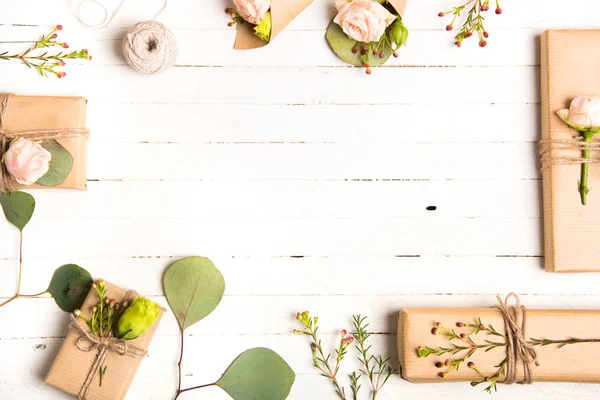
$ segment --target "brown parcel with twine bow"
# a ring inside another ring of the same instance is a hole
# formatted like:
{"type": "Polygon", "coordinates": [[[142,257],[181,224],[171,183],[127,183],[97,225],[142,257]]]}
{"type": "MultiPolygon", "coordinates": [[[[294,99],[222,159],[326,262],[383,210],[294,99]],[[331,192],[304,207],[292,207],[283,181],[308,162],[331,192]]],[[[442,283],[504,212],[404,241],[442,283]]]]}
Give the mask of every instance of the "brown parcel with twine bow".
{"type": "MultiPolygon", "coordinates": [[[[81,129],[86,127],[87,111],[87,100],[82,97],[57,97],[35,96],[23,96],[11,95],[8,101],[6,120],[2,122],[2,129],[7,137],[7,144],[13,137],[18,137],[20,132],[43,130],[81,129]]],[[[55,139],[73,156],[73,168],[62,184],[52,188],[62,188],[87,190],[87,134],[73,137],[65,137],[55,139]]],[[[14,189],[45,187],[37,184],[26,186],[15,184],[14,189]]]]}
{"type": "MultiPolygon", "coordinates": [[[[587,205],[582,206],[577,186],[581,171],[581,165],[578,159],[582,157],[582,153],[573,137],[579,135],[557,116],[556,111],[568,108],[572,99],[580,95],[591,96],[600,96],[600,30],[549,30],[541,36],[541,135],[543,196],[544,222],[544,254],[546,271],[554,272],[600,271],[600,247],[597,242],[600,235],[600,163],[592,161],[589,165],[589,193],[587,197],[587,205]],[[567,144],[575,143],[574,147],[567,144]]],[[[600,152],[592,149],[590,157],[596,161],[600,158],[600,152]]],[[[600,139],[600,135],[596,135],[594,142],[600,139]]]]}
{"type": "MultiPolygon", "coordinates": [[[[95,348],[88,352],[78,349],[77,342],[82,335],[72,328],[71,328],[46,378],[46,383],[77,398],[96,359],[97,352],[95,348]]],[[[97,373],[94,377],[89,392],[85,399],[90,400],[117,400],[124,399],[138,368],[145,357],[140,357],[121,355],[114,351],[108,351],[104,365],[108,367],[100,388],[97,373]]],[[[148,349],[162,316],[162,312],[154,323],[146,333],[136,339],[126,341],[127,346],[133,346],[144,351],[148,349]]],[[[90,318],[92,307],[98,303],[97,293],[92,289],[89,293],[81,309],[83,315],[86,319],[90,318]]],[[[107,293],[109,297],[121,301],[126,297],[128,291],[106,282],[107,293]]],[[[79,324],[89,332],[87,325],[79,318],[79,324]]],[[[132,299],[137,295],[134,291],[132,299]]]]}
{"type": "MultiPolygon", "coordinates": [[[[448,354],[437,356],[433,355],[423,358],[417,357],[417,348],[424,345],[432,348],[445,347],[452,347],[447,337],[440,334],[434,335],[430,332],[437,322],[441,322],[447,329],[455,329],[457,334],[471,331],[471,328],[456,328],[456,322],[475,324],[479,316],[486,327],[490,324],[501,334],[505,334],[505,327],[501,311],[497,308],[406,308],[398,314],[398,339],[399,358],[403,378],[415,383],[442,383],[450,381],[468,381],[481,380],[481,376],[465,364],[461,365],[458,371],[453,371],[443,378],[438,377],[438,373],[446,370],[435,367],[435,363],[447,359],[463,358],[464,353],[460,353],[455,356],[448,354]]],[[[539,365],[531,364],[532,381],[600,383],[600,343],[574,343],[560,348],[555,344],[534,347],[539,365]]],[[[525,339],[551,339],[560,340],[572,338],[594,338],[600,330],[600,310],[536,310],[526,309],[525,339]]],[[[506,358],[506,347],[499,347],[487,352],[483,349],[475,352],[473,356],[469,358],[482,373],[487,376],[493,375],[499,368],[495,367],[506,358]]],[[[488,336],[483,332],[471,337],[478,344],[485,344],[486,339],[502,343],[503,338],[495,336],[488,336]]],[[[516,363],[516,382],[523,380],[523,367],[521,363],[516,363]]],[[[485,384],[481,384],[477,390],[486,388],[485,384]]],[[[462,345],[459,339],[451,342],[462,345]]]]}

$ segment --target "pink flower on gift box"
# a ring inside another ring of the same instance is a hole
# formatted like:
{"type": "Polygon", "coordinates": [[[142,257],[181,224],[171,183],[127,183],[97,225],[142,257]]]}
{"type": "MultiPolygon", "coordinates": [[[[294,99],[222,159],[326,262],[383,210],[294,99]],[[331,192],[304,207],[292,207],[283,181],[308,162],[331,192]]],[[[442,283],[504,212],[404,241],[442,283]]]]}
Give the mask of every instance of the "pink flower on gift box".
{"type": "Polygon", "coordinates": [[[37,142],[22,138],[19,138],[12,143],[9,148],[4,157],[4,161],[8,172],[17,183],[24,185],[30,185],[34,183],[48,172],[51,160],[51,154],[37,142]]]}

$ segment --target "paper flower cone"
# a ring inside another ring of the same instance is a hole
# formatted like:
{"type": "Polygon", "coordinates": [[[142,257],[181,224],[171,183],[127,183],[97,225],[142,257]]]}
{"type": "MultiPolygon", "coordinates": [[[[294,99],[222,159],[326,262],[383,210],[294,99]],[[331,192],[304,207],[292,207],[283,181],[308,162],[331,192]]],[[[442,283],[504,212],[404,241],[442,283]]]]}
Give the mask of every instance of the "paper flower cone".
{"type": "MultiPolygon", "coordinates": [[[[314,1],[312,0],[272,0],[271,6],[272,28],[270,41],[272,41],[279,33],[307,7],[314,1]]],[[[241,23],[237,25],[237,31],[234,48],[238,50],[245,50],[259,48],[268,44],[269,42],[264,41],[255,35],[254,30],[254,25],[247,23],[241,23]]]]}

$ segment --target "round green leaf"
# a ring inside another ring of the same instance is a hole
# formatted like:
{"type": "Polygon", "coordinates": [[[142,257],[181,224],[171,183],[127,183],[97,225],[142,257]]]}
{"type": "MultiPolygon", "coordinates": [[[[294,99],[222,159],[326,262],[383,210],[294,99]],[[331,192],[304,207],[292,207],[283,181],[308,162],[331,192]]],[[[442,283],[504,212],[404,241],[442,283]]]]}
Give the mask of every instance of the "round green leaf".
{"type": "Polygon", "coordinates": [[[56,186],[62,184],[71,171],[73,166],[73,156],[59,143],[54,139],[43,141],[41,144],[45,149],[51,153],[51,160],[50,167],[47,173],[39,179],[37,181],[38,184],[45,186],[56,186]]]}
{"type": "Polygon", "coordinates": [[[35,199],[29,194],[24,192],[16,191],[15,192],[3,193],[0,198],[0,205],[1,205],[5,216],[7,220],[21,231],[21,232],[30,220],[35,209],[35,199]]]}
{"type": "Polygon", "coordinates": [[[385,56],[381,58],[370,53],[363,56],[360,51],[355,54],[351,51],[357,46],[362,47],[362,43],[350,38],[345,34],[340,26],[332,21],[329,25],[326,32],[326,38],[334,53],[343,60],[355,66],[363,66],[367,62],[370,66],[374,67],[383,65],[389,58],[392,52],[390,46],[386,43],[383,48],[385,56]]]}
{"type": "Polygon", "coordinates": [[[88,271],[74,264],[67,264],[58,268],[54,273],[47,291],[53,296],[58,306],[64,311],[71,312],[81,307],[90,289],[93,282],[91,275],[88,271]]]}
{"type": "Polygon", "coordinates": [[[239,355],[215,384],[224,390],[235,400],[283,400],[287,398],[295,379],[294,371],[290,367],[276,352],[266,348],[253,348],[239,355]]]}
{"type": "Polygon", "coordinates": [[[184,330],[207,316],[217,307],[221,300],[225,289],[225,282],[221,273],[208,258],[200,257],[190,257],[178,261],[171,265],[165,274],[163,282],[165,292],[168,302],[180,324],[181,329],[184,330]]]}

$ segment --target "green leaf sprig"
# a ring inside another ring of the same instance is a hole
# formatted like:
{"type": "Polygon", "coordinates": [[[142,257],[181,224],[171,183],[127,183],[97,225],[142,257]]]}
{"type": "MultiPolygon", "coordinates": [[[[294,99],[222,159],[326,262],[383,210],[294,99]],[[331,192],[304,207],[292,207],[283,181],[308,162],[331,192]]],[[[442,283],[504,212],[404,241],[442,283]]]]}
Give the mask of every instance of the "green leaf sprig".
{"type": "MultiPolygon", "coordinates": [[[[434,335],[444,335],[448,340],[451,347],[443,347],[431,348],[427,346],[420,346],[416,349],[418,358],[425,358],[430,356],[439,357],[449,355],[454,357],[444,358],[435,362],[435,366],[441,370],[437,375],[441,378],[446,378],[449,374],[458,372],[460,367],[465,364],[479,375],[481,379],[470,382],[471,386],[475,387],[481,384],[486,384],[485,392],[491,393],[497,391],[497,386],[505,376],[508,356],[504,357],[500,363],[494,366],[496,370],[492,375],[483,374],[470,359],[477,351],[489,352],[497,348],[503,348],[507,346],[507,337],[495,329],[491,324],[485,325],[479,317],[474,323],[456,322],[456,329],[447,328],[440,322],[436,322],[430,333],[434,335]],[[475,342],[476,336],[481,333],[487,337],[483,342],[475,342]]],[[[587,343],[600,343],[600,339],[588,339],[572,338],[556,340],[546,338],[540,339],[531,338],[528,343],[533,346],[541,346],[556,345],[560,348],[570,344],[587,343]]]]}
{"type": "Polygon", "coordinates": [[[371,335],[368,331],[367,317],[359,315],[353,315],[353,325],[355,332],[348,336],[348,332],[344,329],[340,331],[338,347],[335,351],[335,359],[332,359],[331,354],[326,355],[323,349],[321,340],[318,336],[318,317],[311,317],[308,311],[297,313],[296,318],[303,325],[303,329],[293,331],[294,334],[300,334],[310,337],[313,366],[319,370],[321,375],[331,381],[339,400],[349,400],[344,387],[340,382],[338,375],[340,364],[352,343],[356,342],[355,347],[359,354],[358,359],[362,366],[358,372],[354,371],[349,376],[352,399],[357,400],[359,391],[362,387],[359,382],[362,376],[366,376],[371,386],[371,400],[376,400],[378,393],[388,380],[396,371],[388,365],[390,359],[372,355],[371,350],[372,346],[366,343],[371,335]]]}
{"type": "MultiPolygon", "coordinates": [[[[489,11],[489,6],[490,0],[468,0],[467,2],[459,6],[454,7],[451,11],[441,12],[437,15],[440,17],[444,17],[451,14],[453,17],[452,21],[446,26],[446,31],[452,31],[454,28],[454,24],[466,7],[472,5],[468,12],[466,20],[462,26],[460,31],[456,36],[455,45],[460,48],[464,39],[471,37],[475,33],[477,33],[479,38],[479,46],[484,48],[487,44],[487,39],[490,36],[484,26],[484,18],[482,14],[484,12],[489,11]]],[[[499,4],[499,0],[495,0],[496,6],[495,13],[498,15],[502,14],[502,9],[499,4]]]]}
{"type": "Polygon", "coordinates": [[[66,77],[66,72],[56,69],[65,66],[65,60],[78,59],[83,59],[90,60],[93,58],[88,53],[87,49],[78,50],[70,52],[65,52],[61,51],[54,54],[49,54],[48,51],[40,54],[32,54],[36,50],[55,47],[60,47],[67,50],[69,47],[67,43],[57,40],[58,32],[63,29],[61,25],[56,25],[52,31],[43,37],[22,53],[18,54],[11,54],[7,51],[0,53],[0,60],[19,60],[24,63],[27,67],[36,69],[40,75],[44,77],[55,76],[58,78],[66,77]]]}
{"type": "Polygon", "coordinates": [[[283,400],[287,398],[295,379],[295,374],[286,362],[275,352],[266,348],[256,348],[248,350],[237,357],[227,369],[219,380],[212,383],[182,389],[182,365],[184,349],[184,330],[205,318],[214,311],[222,299],[225,288],[225,282],[221,273],[208,258],[200,257],[190,257],[175,262],[168,269],[164,276],[163,285],[168,302],[179,323],[181,338],[181,346],[178,367],[178,387],[174,398],[176,399],[183,393],[211,386],[217,386],[224,390],[235,400],[283,400]]]}

